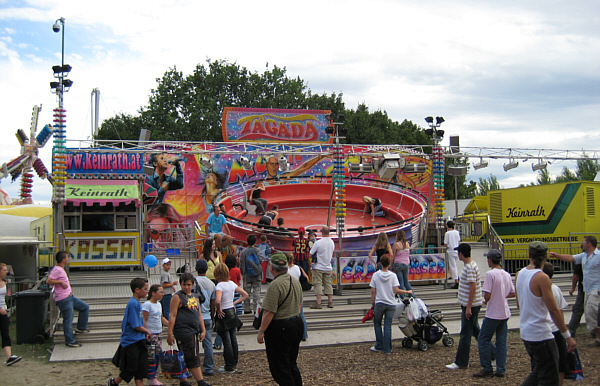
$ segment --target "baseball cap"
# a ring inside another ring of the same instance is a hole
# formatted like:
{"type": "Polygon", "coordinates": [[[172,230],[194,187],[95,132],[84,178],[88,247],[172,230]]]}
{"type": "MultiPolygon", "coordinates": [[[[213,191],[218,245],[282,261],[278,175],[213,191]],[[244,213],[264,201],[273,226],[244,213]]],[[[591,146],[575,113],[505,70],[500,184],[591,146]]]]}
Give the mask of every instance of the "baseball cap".
{"type": "Polygon", "coordinates": [[[269,259],[272,265],[283,267],[288,265],[288,263],[286,255],[281,252],[275,252],[269,259]]]}
{"type": "Polygon", "coordinates": [[[196,272],[197,270],[198,274],[202,274],[206,273],[208,268],[207,261],[202,259],[198,259],[196,263],[196,272]]]}
{"type": "Polygon", "coordinates": [[[530,255],[535,256],[541,256],[546,255],[547,251],[548,251],[548,247],[546,243],[539,241],[534,241],[529,244],[529,251],[530,255]]]}
{"type": "Polygon", "coordinates": [[[463,254],[464,257],[470,257],[471,255],[471,249],[470,245],[465,243],[460,243],[459,246],[454,249],[457,251],[463,254]]]}
{"type": "Polygon", "coordinates": [[[164,265],[172,261],[167,257],[168,258],[164,258],[162,261],[162,265],[164,265]]]}
{"type": "Polygon", "coordinates": [[[486,255],[494,264],[498,264],[501,260],[502,259],[502,255],[500,251],[499,250],[491,249],[486,255]]]}

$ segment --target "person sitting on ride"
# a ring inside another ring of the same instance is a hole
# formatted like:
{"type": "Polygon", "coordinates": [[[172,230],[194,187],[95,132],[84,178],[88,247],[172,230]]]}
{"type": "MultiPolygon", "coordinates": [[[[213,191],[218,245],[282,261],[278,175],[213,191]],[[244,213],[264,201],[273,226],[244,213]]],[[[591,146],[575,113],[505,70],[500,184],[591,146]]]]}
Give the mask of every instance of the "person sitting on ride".
{"type": "Polygon", "coordinates": [[[380,199],[367,196],[363,196],[362,200],[365,204],[361,218],[365,218],[365,214],[372,214],[372,220],[373,222],[375,217],[385,217],[385,212],[382,208],[382,203],[380,199]]]}
{"type": "Polygon", "coordinates": [[[261,192],[266,190],[263,181],[258,180],[255,184],[251,190],[249,194],[252,204],[257,206],[256,212],[257,216],[259,214],[264,215],[268,204],[267,200],[261,197],[261,192]]]}
{"type": "Polygon", "coordinates": [[[265,225],[270,226],[273,221],[277,219],[279,215],[278,210],[278,205],[273,205],[272,209],[267,211],[259,220],[258,223],[262,225],[265,225]]]}

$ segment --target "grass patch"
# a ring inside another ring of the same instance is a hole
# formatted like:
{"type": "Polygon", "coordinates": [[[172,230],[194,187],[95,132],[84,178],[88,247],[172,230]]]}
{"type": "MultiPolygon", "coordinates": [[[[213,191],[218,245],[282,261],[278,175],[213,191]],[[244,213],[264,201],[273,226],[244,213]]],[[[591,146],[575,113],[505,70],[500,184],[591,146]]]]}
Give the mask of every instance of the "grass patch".
{"type": "Polygon", "coordinates": [[[20,356],[24,358],[44,362],[48,362],[54,345],[53,338],[47,340],[41,344],[23,344],[17,345],[17,335],[16,316],[14,313],[10,319],[9,331],[12,343],[12,354],[20,356]]]}

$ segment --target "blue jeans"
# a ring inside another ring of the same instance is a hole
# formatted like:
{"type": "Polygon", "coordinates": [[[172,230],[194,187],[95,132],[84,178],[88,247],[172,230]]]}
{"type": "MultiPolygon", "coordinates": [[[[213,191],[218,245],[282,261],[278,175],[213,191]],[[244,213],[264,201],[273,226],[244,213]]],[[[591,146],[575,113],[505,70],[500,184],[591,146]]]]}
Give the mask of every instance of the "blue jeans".
{"type": "Polygon", "coordinates": [[[383,303],[376,303],[374,309],[374,326],[376,341],[375,348],[378,350],[383,350],[384,353],[391,353],[392,349],[391,343],[392,341],[392,333],[391,329],[393,316],[395,312],[396,307],[392,305],[388,305],[383,303]],[[385,314],[385,318],[383,330],[383,335],[381,325],[385,314]]]}
{"type": "Polygon", "coordinates": [[[507,342],[507,323],[508,319],[501,320],[491,319],[486,317],[483,320],[478,339],[478,347],[480,359],[480,364],[484,371],[492,372],[493,368],[491,362],[493,359],[493,351],[495,351],[496,367],[496,374],[505,374],[506,370],[507,342]],[[496,341],[495,350],[493,350],[494,346],[491,341],[492,337],[496,333],[496,341]]]}
{"type": "Polygon", "coordinates": [[[165,294],[160,302],[162,307],[162,313],[164,317],[168,320],[169,320],[170,314],[170,305],[172,297],[172,294],[165,294]]]}
{"type": "Polygon", "coordinates": [[[303,310],[303,306],[301,305],[300,317],[301,317],[303,324],[303,335],[302,339],[305,340],[309,339],[308,338],[307,329],[307,324],[305,316],[303,310]]]}
{"type": "Polygon", "coordinates": [[[202,343],[204,355],[202,371],[205,374],[210,374],[214,373],[213,343],[212,342],[212,319],[204,319],[206,334],[204,339],[202,343]]]}
{"type": "Polygon", "coordinates": [[[468,368],[471,342],[471,338],[474,337],[477,339],[480,331],[478,320],[478,316],[481,306],[471,307],[472,314],[469,320],[466,317],[466,307],[461,305],[461,327],[459,343],[454,363],[462,368],[468,368]]]}
{"type": "Polygon", "coordinates": [[[72,295],[55,303],[62,313],[63,321],[63,325],[65,340],[65,344],[70,344],[75,342],[72,324],[74,316],[74,310],[78,311],[78,316],[77,329],[82,330],[87,329],[87,326],[89,314],[89,308],[88,304],[77,298],[72,295]]]}
{"type": "MultiPolygon", "coordinates": [[[[407,290],[413,290],[413,289],[409,282],[408,278],[409,270],[409,264],[394,263],[393,266],[394,271],[397,275],[400,286],[400,289],[407,290]]],[[[404,295],[400,295],[401,298],[404,298],[404,295]]]]}
{"type": "Polygon", "coordinates": [[[237,328],[233,328],[223,332],[219,334],[223,342],[223,354],[225,362],[225,370],[233,370],[237,368],[238,358],[238,345],[236,333],[237,328]]]}

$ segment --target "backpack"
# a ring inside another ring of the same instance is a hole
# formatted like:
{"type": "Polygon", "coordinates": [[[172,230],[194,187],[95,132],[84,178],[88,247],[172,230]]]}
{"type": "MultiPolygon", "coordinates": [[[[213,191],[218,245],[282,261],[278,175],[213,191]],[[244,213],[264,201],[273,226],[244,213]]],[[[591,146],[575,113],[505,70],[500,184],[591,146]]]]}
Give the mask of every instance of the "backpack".
{"type": "Polygon", "coordinates": [[[261,267],[261,264],[259,259],[257,255],[256,254],[254,249],[250,249],[246,255],[247,259],[246,269],[248,276],[257,276],[261,273],[259,272],[255,272],[255,269],[252,267],[261,267]]]}

